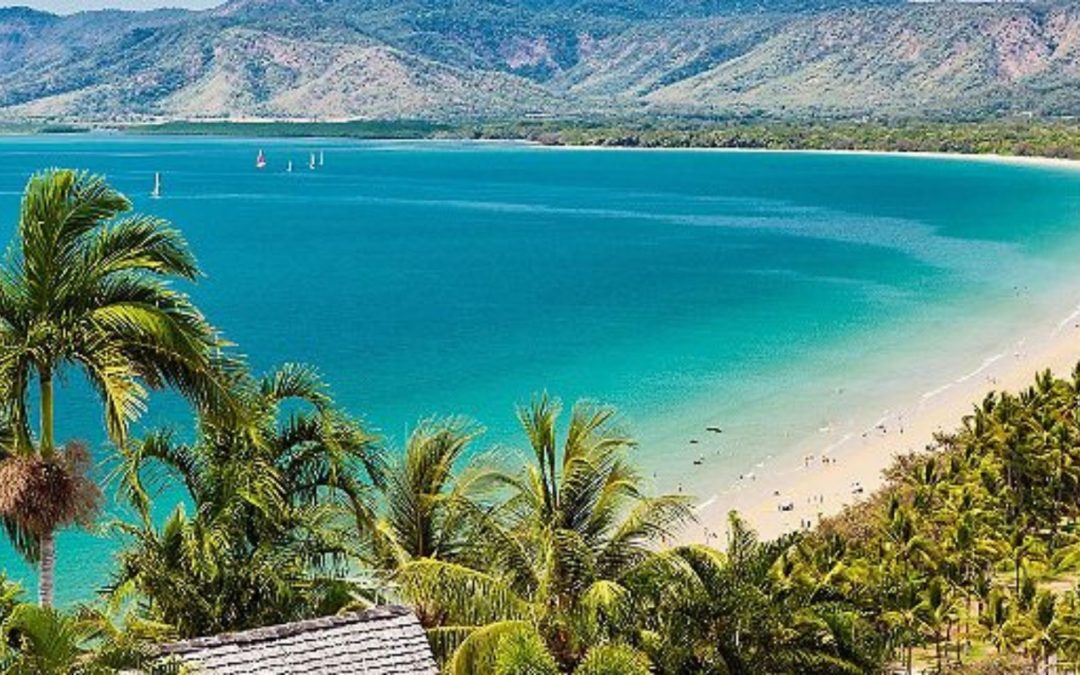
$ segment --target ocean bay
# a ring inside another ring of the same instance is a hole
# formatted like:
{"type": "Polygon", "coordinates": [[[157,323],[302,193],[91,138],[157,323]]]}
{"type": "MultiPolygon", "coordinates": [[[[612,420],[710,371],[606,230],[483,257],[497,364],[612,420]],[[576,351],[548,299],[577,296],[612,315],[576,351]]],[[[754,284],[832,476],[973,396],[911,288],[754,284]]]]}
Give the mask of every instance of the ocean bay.
{"type": "MultiPolygon", "coordinates": [[[[311,363],[324,373],[342,405],[398,444],[408,426],[431,414],[467,414],[490,429],[483,446],[517,444],[513,406],[544,388],[568,401],[584,395],[618,405],[641,441],[640,462],[668,489],[695,471],[694,492],[750,467],[830,422],[826,406],[794,373],[830,372],[856,392],[876,360],[916,358],[931,337],[945,354],[970,346],[961,326],[993,305],[1001,312],[992,329],[1008,335],[1008,318],[1033,310],[1029,298],[1056,291],[1076,270],[1080,174],[1064,169],[907,157],[690,151],[575,151],[506,144],[238,140],[91,136],[0,140],[0,214],[10,235],[26,175],[43,166],[70,166],[103,173],[143,211],[171,219],[190,242],[208,277],[189,291],[260,372],[287,360],[311,363]],[[691,469],[705,422],[724,426],[724,445],[703,470],[691,469]],[[162,174],[162,198],[149,199],[155,171],[162,174]],[[307,168],[309,153],[322,151],[326,165],[307,168]],[[803,401],[800,409],[769,407],[780,400],[803,401]],[[254,169],[259,149],[267,154],[267,169],[254,169]],[[926,335],[926,325],[947,333],[926,335]]],[[[106,580],[113,540],[68,531],[59,540],[60,599],[84,598],[106,580]]],[[[98,408],[72,374],[59,402],[58,437],[82,437],[102,445],[98,408]]],[[[143,424],[189,424],[176,400],[155,400],[143,424]]],[[[20,580],[32,581],[7,547],[1,564],[20,580]]]]}

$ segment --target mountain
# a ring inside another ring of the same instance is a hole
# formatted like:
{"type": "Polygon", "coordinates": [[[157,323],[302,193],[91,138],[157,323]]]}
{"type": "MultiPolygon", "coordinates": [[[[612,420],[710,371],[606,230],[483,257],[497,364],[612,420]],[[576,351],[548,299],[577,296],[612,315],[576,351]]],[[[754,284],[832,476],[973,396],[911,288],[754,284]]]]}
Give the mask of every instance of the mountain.
{"type": "Polygon", "coordinates": [[[1028,112],[1044,115],[1070,115],[1080,109],[1080,3],[910,3],[891,0],[359,0],[234,0],[208,11],[88,12],[62,17],[23,8],[0,8],[0,115],[7,118],[38,117],[91,120],[128,120],[152,117],[207,118],[398,118],[459,119],[611,114],[829,116],[979,115],[1028,112]]]}

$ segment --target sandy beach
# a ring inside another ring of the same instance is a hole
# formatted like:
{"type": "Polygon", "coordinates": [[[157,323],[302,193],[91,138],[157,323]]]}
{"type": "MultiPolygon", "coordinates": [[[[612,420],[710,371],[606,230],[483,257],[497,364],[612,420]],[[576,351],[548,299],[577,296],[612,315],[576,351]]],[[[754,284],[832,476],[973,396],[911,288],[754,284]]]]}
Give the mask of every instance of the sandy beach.
{"type": "MultiPolygon", "coordinates": [[[[688,527],[682,538],[687,541],[722,544],[729,511],[736,510],[767,539],[793,530],[810,528],[822,518],[837,513],[845,506],[869,497],[883,483],[882,472],[900,455],[931,446],[935,433],[954,429],[990,391],[1016,391],[1031,385],[1036,373],[1049,368],[1058,377],[1068,377],[1080,358],[1080,293],[1064,287],[1053,297],[1039,299],[1046,311],[1035,320],[1017,321],[1015,316],[1002,316],[1012,337],[998,342],[996,351],[985,354],[970,352],[952,360],[947,370],[941,370],[940,385],[924,391],[899,391],[879,418],[868,417],[856,428],[821,428],[816,436],[786,440],[784,449],[757,463],[728,485],[719,486],[708,496],[700,499],[696,507],[698,522],[688,527]]],[[[1014,164],[1080,171],[1079,161],[1047,158],[935,153],[897,153],[858,151],[796,151],[792,152],[918,157],[1014,164]]],[[[729,150],[733,152],[757,152],[753,150],[729,150]]]]}
{"type": "Polygon", "coordinates": [[[1080,160],[1073,159],[1035,156],[1009,155],[989,153],[934,152],[918,151],[901,152],[897,151],[846,149],[806,149],[705,147],[646,147],[624,146],[582,145],[547,145],[536,142],[511,140],[513,141],[494,141],[514,144],[523,143],[538,149],[591,151],[608,152],[614,151],[651,153],[656,152],[706,152],[748,154],[758,153],[765,154],[811,154],[922,158],[929,159],[943,159],[957,161],[976,161],[1003,164],[1023,165],[1046,168],[1057,168],[1080,171],[1080,160]]]}
{"type": "Polygon", "coordinates": [[[999,353],[983,356],[975,354],[956,364],[956,376],[943,380],[939,387],[894,401],[887,414],[859,429],[821,429],[819,437],[796,440],[792,447],[753,472],[746,472],[728,488],[700,502],[696,507],[699,523],[689,526],[683,538],[691,541],[715,543],[722,542],[729,510],[737,510],[766,538],[813,525],[821,518],[839,512],[844,506],[870,496],[882,483],[882,472],[898,455],[928,447],[937,431],[952,430],[989,391],[1016,391],[1031,385],[1037,372],[1050,368],[1057,376],[1068,377],[1080,358],[1080,293],[1074,300],[1058,299],[1059,314],[1017,329],[1016,339],[999,353]]]}

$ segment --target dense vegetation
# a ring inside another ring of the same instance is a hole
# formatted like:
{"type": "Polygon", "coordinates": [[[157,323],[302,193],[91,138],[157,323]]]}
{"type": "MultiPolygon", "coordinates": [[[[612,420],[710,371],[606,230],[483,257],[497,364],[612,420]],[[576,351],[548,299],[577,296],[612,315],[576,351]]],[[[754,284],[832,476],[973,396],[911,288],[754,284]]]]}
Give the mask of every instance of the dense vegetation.
{"type": "Polygon", "coordinates": [[[721,124],[654,123],[640,124],[573,124],[551,123],[488,125],[475,128],[476,138],[515,138],[555,145],[635,147],[650,148],[723,148],[892,151],[897,152],[932,152],[1080,158],[1080,123],[1068,121],[1006,120],[967,122],[928,121],[860,122],[756,122],[721,124]]]}
{"type": "Polygon", "coordinates": [[[20,552],[39,563],[47,586],[50,543],[57,528],[93,520],[98,493],[78,443],[52,438],[52,381],[71,369],[81,369],[100,393],[115,454],[110,489],[132,506],[132,520],[115,526],[123,546],[111,586],[98,604],[66,611],[26,603],[16,585],[0,582],[0,670],[15,673],[100,673],[141,665],[154,642],[332,613],[386,601],[413,605],[447,673],[547,674],[674,673],[736,674],[926,672],[1076,672],[1080,665],[1080,367],[1065,380],[1043,373],[1022,393],[991,393],[930,450],[898,459],[880,493],[809,531],[762,542],[737,514],[731,513],[723,549],[674,542],[693,512],[688,496],[648,494],[632,459],[636,446],[611,407],[581,400],[568,410],[545,393],[518,408],[522,454],[482,453],[482,429],[455,417],[424,420],[396,450],[335,406],[322,379],[309,367],[289,364],[258,378],[233,356],[208,321],[169,281],[195,277],[198,269],[180,234],[156,218],[126,214],[130,204],[99,178],[69,170],[34,175],[26,188],[14,248],[0,281],[0,349],[3,353],[0,512],[20,552]],[[191,400],[195,419],[190,437],[165,430],[130,439],[127,426],[144,410],[145,387],[174,387],[191,400]],[[185,491],[192,510],[177,505],[163,522],[155,521],[152,499],[170,484],[185,491]]]}
{"type": "Polygon", "coordinates": [[[519,140],[551,145],[651,148],[707,148],[792,150],[847,150],[989,154],[1080,159],[1080,121],[1022,119],[962,122],[929,121],[856,122],[772,121],[714,122],[676,120],[643,122],[630,119],[606,122],[544,121],[491,122],[474,124],[438,124],[421,121],[320,123],[269,122],[261,123],[216,123],[180,122],[124,127],[125,133],[289,137],[340,137],[362,139],[416,139],[427,138],[503,140],[519,140]]]}

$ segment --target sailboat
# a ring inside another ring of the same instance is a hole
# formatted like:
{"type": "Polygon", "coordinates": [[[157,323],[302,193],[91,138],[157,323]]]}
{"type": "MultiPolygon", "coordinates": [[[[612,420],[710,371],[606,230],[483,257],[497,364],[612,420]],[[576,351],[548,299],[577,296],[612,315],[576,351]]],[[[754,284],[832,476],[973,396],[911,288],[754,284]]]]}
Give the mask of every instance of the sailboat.
{"type": "Polygon", "coordinates": [[[161,193],[161,181],[159,172],[155,172],[154,177],[154,185],[151,193],[151,197],[156,199],[160,197],[161,193]]]}
{"type": "Polygon", "coordinates": [[[314,170],[316,167],[316,157],[314,152],[311,151],[309,161],[309,169],[314,170]]]}
{"type": "Polygon", "coordinates": [[[267,163],[265,156],[262,150],[260,148],[256,161],[256,165],[255,165],[257,169],[262,169],[266,167],[267,163]]]}
{"type": "Polygon", "coordinates": [[[319,166],[323,166],[324,164],[324,155],[323,151],[320,150],[319,155],[319,163],[318,161],[319,166]]]}
{"type": "Polygon", "coordinates": [[[293,163],[291,159],[287,163],[287,167],[286,171],[290,173],[293,171],[293,163]]]}

